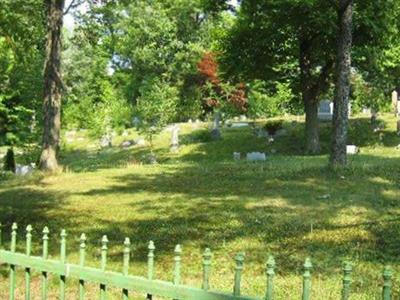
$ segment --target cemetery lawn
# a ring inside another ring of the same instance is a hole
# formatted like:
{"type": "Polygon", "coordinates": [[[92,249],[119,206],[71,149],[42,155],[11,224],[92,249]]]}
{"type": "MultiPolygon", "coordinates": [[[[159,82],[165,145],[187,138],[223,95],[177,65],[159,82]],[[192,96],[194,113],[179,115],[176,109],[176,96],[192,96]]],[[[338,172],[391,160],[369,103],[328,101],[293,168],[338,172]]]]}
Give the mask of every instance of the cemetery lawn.
{"type": "MultiPolygon", "coordinates": [[[[182,282],[200,287],[202,252],[207,246],[213,250],[212,288],[231,292],[233,284],[233,257],[236,252],[245,251],[246,257],[241,293],[262,297],[265,289],[265,263],[269,253],[274,254],[277,265],[275,289],[277,299],[300,299],[302,264],[308,255],[313,261],[313,299],[340,299],[342,261],[347,258],[353,262],[354,267],[351,299],[375,299],[381,295],[383,265],[390,264],[398,275],[400,268],[400,151],[396,147],[400,142],[395,130],[395,118],[387,115],[383,118],[386,127],[382,131],[374,133],[366,115],[351,119],[350,143],[361,147],[361,154],[349,157],[349,168],[337,173],[327,168],[330,124],[321,124],[321,133],[323,154],[319,156],[303,156],[303,121],[294,124],[288,119],[285,123],[288,133],[271,144],[253,134],[251,128],[231,128],[222,130],[223,141],[209,141],[207,130],[187,124],[181,125],[181,148],[178,154],[169,154],[169,133],[164,132],[156,140],[154,150],[159,159],[159,165],[143,165],[139,163],[147,148],[123,149],[117,146],[107,150],[98,150],[95,141],[88,138],[84,132],[77,132],[74,142],[65,145],[61,160],[65,168],[63,173],[46,177],[37,174],[21,179],[5,179],[0,182],[0,220],[4,226],[4,238],[8,248],[9,232],[12,221],[20,224],[18,250],[24,251],[24,229],[28,223],[34,226],[35,254],[40,255],[40,237],[43,226],[50,226],[50,255],[58,258],[59,231],[64,227],[68,232],[68,261],[78,262],[79,236],[83,231],[88,237],[88,265],[100,266],[100,238],[105,233],[109,239],[109,270],[122,270],[122,241],[129,236],[132,242],[131,274],[146,275],[147,242],[152,239],[156,246],[156,277],[168,280],[172,278],[174,245],[180,243],[183,249],[182,282]],[[265,163],[234,162],[232,152],[270,151],[277,152],[269,156],[265,163]]],[[[398,277],[394,276],[394,299],[400,295],[398,277]]],[[[125,139],[137,137],[133,130],[128,137],[117,136],[116,146],[125,139]]],[[[77,283],[73,283],[69,292],[75,296],[77,283]]],[[[52,284],[56,295],[58,282],[55,278],[52,284]]],[[[7,284],[2,279],[2,292],[7,284]]]]}

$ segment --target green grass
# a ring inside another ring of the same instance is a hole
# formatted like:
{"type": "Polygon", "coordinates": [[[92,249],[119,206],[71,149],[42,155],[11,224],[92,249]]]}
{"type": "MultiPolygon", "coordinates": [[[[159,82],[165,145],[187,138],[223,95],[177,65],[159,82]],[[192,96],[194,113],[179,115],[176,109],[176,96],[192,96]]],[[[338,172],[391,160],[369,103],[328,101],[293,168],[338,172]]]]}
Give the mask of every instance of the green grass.
{"type": "MultiPolygon", "coordinates": [[[[145,148],[125,150],[118,147],[100,151],[95,144],[82,133],[78,142],[65,146],[62,155],[63,173],[45,177],[38,174],[22,179],[11,179],[0,183],[0,220],[8,231],[12,222],[18,222],[21,229],[31,223],[35,228],[35,253],[40,254],[40,233],[43,226],[48,225],[51,231],[50,252],[53,257],[58,257],[59,232],[64,227],[69,235],[68,245],[69,261],[78,262],[78,236],[85,231],[89,240],[89,265],[99,266],[101,235],[107,234],[110,241],[110,269],[118,270],[122,268],[123,239],[127,236],[132,240],[131,272],[140,275],[146,274],[147,243],[151,238],[156,244],[156,277],[168,280],[172,278],[174,245],[179,243],[183,246],[182,278],[184,283],[199,286],[201,282],[201,256],[205,246],[213,249],[212,288],[231,292],[233,284],[233,255],[239,251],[246,251],[246,260],[243,278],[243,293],[261,297],[264,293],[266,259],[269,253],[274,254],[277,262],[276,291],[277,299],[299,299],[301,295],[301,271],[305,257],[310,256],[313,262],[313,299],[339,299],[341,284],[341,262],[350,258],[354,265],[352,299],[374,299],[381,296],[382,272],[384,264],[390,264],[396,272],[400,270],[400,151],[395,148],[400,142],[395,132],[395,119],[385,115],[386,128],[380,133],[374,133],[366,117],[352,118],[349,142],[361,146],[361,154],[350,157],[349,168],[335,173],[327,168],[330,124],[321,124],[323,156],[303,156],[304,140],[302,119],[296,125],[287,120],[285,125],[289,133],[271,144],[254,136],[250,128],[224,129],[222,141],[209,142],[205,129],[184,125],[181,135],[182,146],[179,154],[170,154],[168,150],[169,134],[164,132],[157,138],[155,150],[161,163],[153,166],[141,164],[142,156],[149,151],[145,148]],[[264,163],[233,162],[232,152],[264,151],[269,153],[273,149],[277,151],[264,163]]],[[[394,276],[394,296],[399,296],[398,278],[394,276]]],[[[23,251],[23,230],[20,230],[18,248],[23,251]]],[[[132,130],[130,139],[138,134],[132,130]]],[[[117,136],[117,144],[124,139],[117,136]]],[[[4,239],[9,240],[9,232],[4,239]]]]}

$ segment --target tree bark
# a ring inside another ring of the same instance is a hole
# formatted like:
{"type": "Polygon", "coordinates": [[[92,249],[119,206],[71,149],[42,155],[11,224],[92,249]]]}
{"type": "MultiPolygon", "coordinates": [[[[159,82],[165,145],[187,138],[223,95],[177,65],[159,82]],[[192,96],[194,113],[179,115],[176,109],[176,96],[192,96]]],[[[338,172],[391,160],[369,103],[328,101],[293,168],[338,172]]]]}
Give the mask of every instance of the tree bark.
{"type": "Polygon", "coordinates": [[[305,109],[305,114],[306,118],[305,122],[306,146],[305,150],[307,154],[315,155],[321,152],[319,135],[319,131],[318,108],[318,100],[314,98],[308,98],[303,96],[303,98],[305,109]]]}
{"type": "Polygon", "coordinates": [[[302,98],[305,110],[306,119],[305,120],[305,153],[314,155],[319,153],[321,149],[320,147],[319,134],[318,107],[318,88],[312,83],[314,82],[312,74],[311,58],[310,50],[311,52],[311,43],[305,36],[305,34],[300,34],[300,53],[299,57],[300,73],[300,79],[302,98]]]}
{"type": "Polygon", "coordinates": [[[353,8],[353,1],[345,0],[339,0],[338,20],[339,26],[337,56],[337,68],[334,104],[333,127],[332,141],[330,161],[332,168],[341,167],[347,165],[347,155],[346,151],[348,128],[348,109],[350,89],[351,56],[352,44],[352,30],[353,8]]]}
{"type": "Polygon", "coordinates": [[[42,151],[39,164],[40,169],[44,171],[54,171],[58,169],[58,165],[57,156],[60,142],[61,110],[62,78],[61,80],[61,38],[63,23],[63,11],[66,0],[44,0],[47,11],[47,33],[46,56],[44,71],[44,101],[43,106],[44,120],[42,143],[42,151]]]}

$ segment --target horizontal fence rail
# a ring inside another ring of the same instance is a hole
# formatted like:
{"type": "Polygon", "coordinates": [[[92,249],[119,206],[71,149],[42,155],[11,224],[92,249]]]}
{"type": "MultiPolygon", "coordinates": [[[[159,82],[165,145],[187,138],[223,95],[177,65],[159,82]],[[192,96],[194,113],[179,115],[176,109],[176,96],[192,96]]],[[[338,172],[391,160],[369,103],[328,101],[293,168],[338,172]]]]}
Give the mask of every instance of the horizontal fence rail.
{"type": "MultiPolygon", "coordinates": [[[[201,289],[181,284],[181,261],[182,249],[180,245],[175,246],[174,259],[173,281],[171,282],[154,279],[155,244],[151,241],[148,246],[148,269],[147,278],[129,274],[130,252],[131,246],[130,239],[126,238],[123,244],[123,269],[121,273],[106,271],[107,263],[108,241],[107,236],[103,236],[101,243],[101,255],[100,268],[96,268],[85,266],[86,242],[86,234],[81,234],[79,248],[79,265],[66,262],[67,234],[65,230],[61,230],[60,256],[59,260],[48,259],[49,230],[46,226],[43,230],[42,243],[42,257],[31,256],[32,240],[32,226],[28,225],[26,229],[26,250],[24,254],[16,252],[18,224],[14,223],[11,228],[11,237],[10,250],[0,249],[0,262],[9,265],[9,300],[15,300],[16,287],[16,271],[18,267],[25,271],[25,300],[31,300],[31,270],[38,270],[41,274],[41,300],[48,300],[48,273],[54,274],[59,277],[59,299],[66,300],[66,291],[67,279],[74,279],[79,286],[78,295],[79,300],[85,299],[85,286],[87,282],[99,284],[99,299],[107,300],[107,288],[111,287],[121,289],[121,299],[129,300],[129,291],[141,293],[149,300],[156,296],[182,300],[274,300],[274,281],[276,264],[273,257],[269,256],[266,265],[266,288],[264,296],[260,298],[241,295],[241,281],[245,258],[244,252],[239,253],[235,256],[234,281],[232,294],[210,290],[210,284],[209,280],[211,271],[212,255],[211,250],[207,248],[203,255],[203,268],[201,289]]],[[[302,300],[311,300],[311,278],[312,264],[310,258],[306,258],[303,268],[303,279],[302,300]]],[[[342,300],[349,300],[351,293],[351,285],[352,265],[347,261],[343,266],[343,275],[342,300]]],[[[392,280],[393,274],[390,267],[386,266],[383,271],[382,300],[392,300],[392,280]]],[[[1,244],[1,224],[0,226],[0,246],[1,244]]]]}

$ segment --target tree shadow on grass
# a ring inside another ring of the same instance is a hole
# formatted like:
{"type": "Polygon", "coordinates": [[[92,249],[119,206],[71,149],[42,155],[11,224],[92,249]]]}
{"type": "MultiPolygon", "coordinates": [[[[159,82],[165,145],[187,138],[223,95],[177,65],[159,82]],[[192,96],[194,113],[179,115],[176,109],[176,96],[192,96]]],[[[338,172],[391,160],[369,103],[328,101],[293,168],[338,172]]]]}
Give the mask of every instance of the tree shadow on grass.
{"type": "MultiPolygon", "coordinates": [[[[281,271],[291,271],[307,255],[316,256],[321,263],[321,272],[325,273],[338,267],[340,258],[347,256],[366,262],[382,262],[382,257],[387,262],[397,263],[399,256],[393,251],[400,243],[400,235],[384,235],[384,228],[398,228],[400,213],[398,209],[400,160],[393,158],[385,158],[362,155],[354,159],[352,167],[338,174],[328,171],[325,165],[318,162],[307,167],[306,163],[298,167],[284,169],[276,162],[261,164],[224,163],[184,165],[169,172],[145,175],[131,174],[114,177],[119,186],[85,192],[83,196],[98,197],[110,197],[121,194],[134,195],[139,191],[159,195],[149,200],[132,200],[131,206],[134,215],[152,214],[147,218],[133,218],[129,221],[121,223],[106,222],[102,220],[95,221],[104,224],[105,232],[113,238],[132,237],[135,245],[134,256],[144,260],[148,240],[152,239],[156,242],[159,255],[171,255],[175,243],[194,243],[198,248],[211,247],[221,252],[225,244],[230,244],[233,250],[250,250],[254,261],[260,261],[269,250],[282,262],[281,271]]],[[[95,230],[90,234],[101,236],[95,230]]]]}

